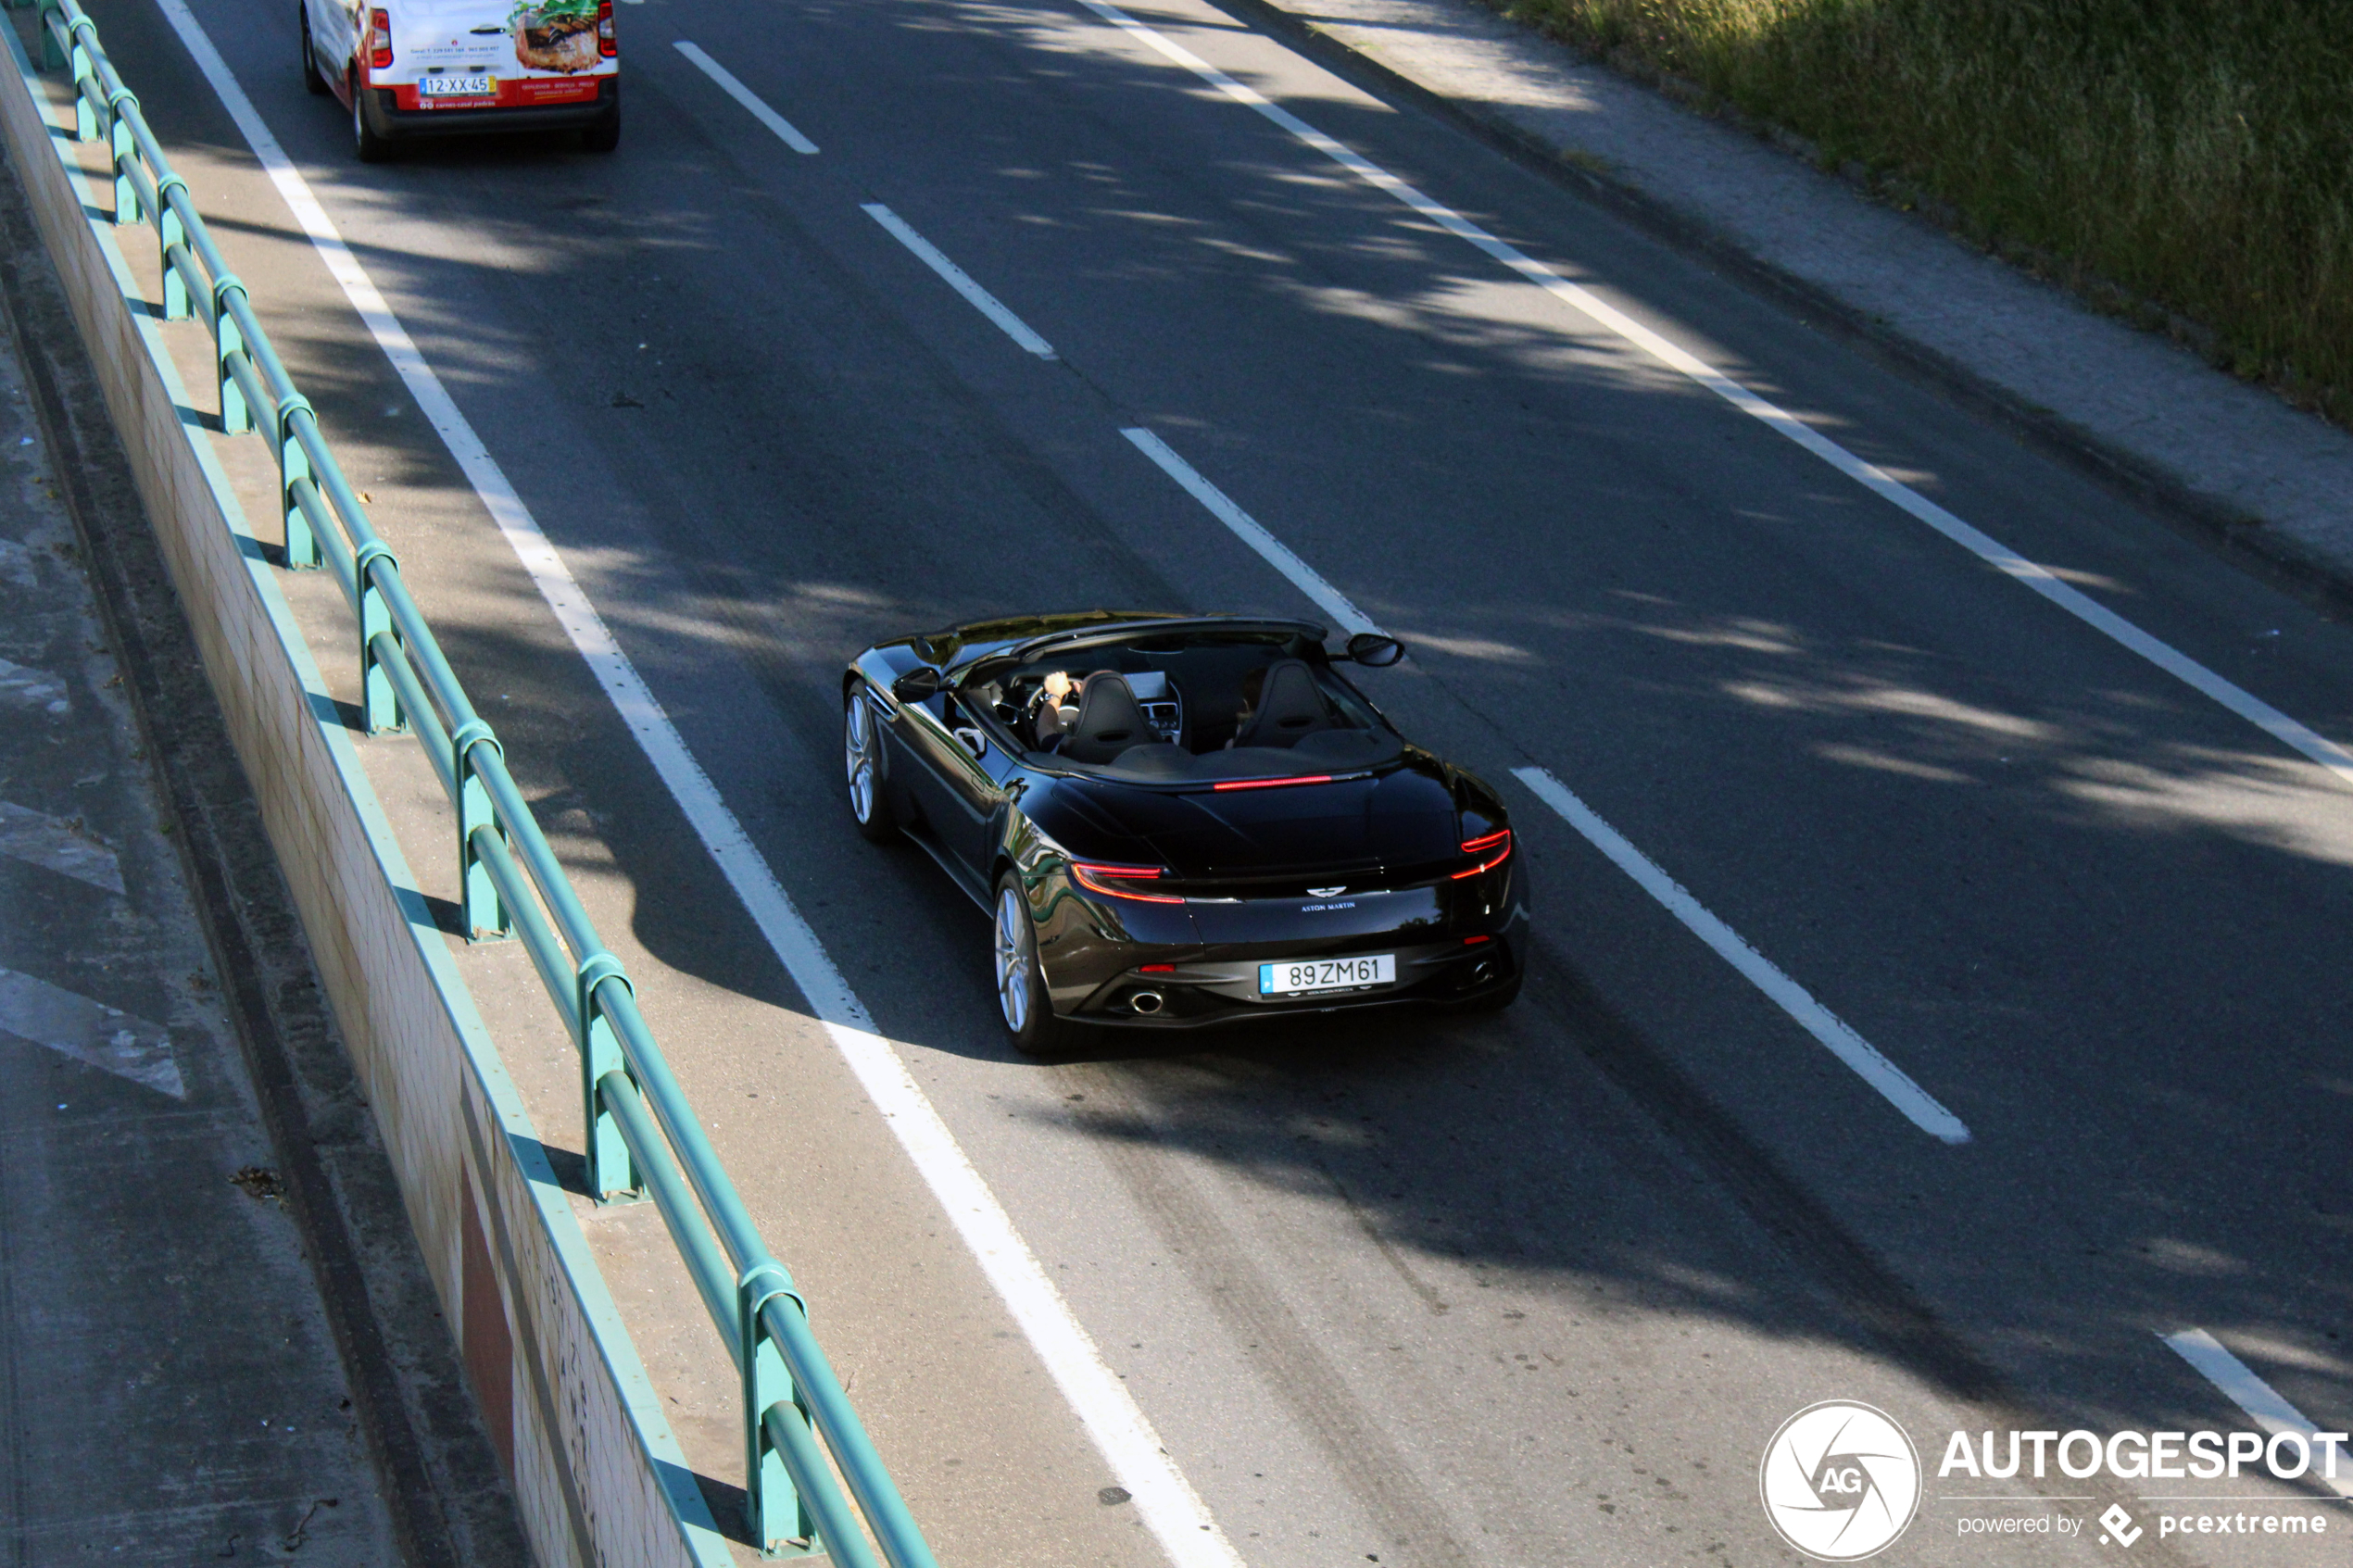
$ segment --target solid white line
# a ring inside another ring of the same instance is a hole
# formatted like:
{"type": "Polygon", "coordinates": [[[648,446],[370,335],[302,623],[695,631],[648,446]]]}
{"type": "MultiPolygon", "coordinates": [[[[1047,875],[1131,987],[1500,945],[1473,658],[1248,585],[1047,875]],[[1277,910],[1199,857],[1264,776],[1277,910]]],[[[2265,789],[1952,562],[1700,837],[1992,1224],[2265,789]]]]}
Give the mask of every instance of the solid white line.
{"type": "Polygon", "coordinates": [[[820,148],[694,43],[681,39],[674,42],[675,48],[795,152],[804,155],[816,155],[820,148]]]}
{"type": "Polygon", "coordinates": [[[1241,1560],[990,1190],[792,902],[500,469],[348,248],[182,0],[157,0],[346,295],[466,474],[484,504],[653,766],[1020,1326],[1149,1528],[1179,1568],[1240,1568],[1241,1560]]]}
{"type": "Polygon", "coordinates": [[[1329,615],[1345,633],[1379,633],[1380,629],[1336,588],[1169,447],[1159,436],[1143,428],[1126,428],[1120,433],[1239,537],[1329,615]]]}
{"type": "Polygon", "coordinates": [[[1693,933],[1921,1130],[1949,1145],[1967,1144],[1972,1136],[1964,1123],[1879,1051],[1711,912],[1544,769],[1528,765],[1512,770],[1516,777],[1693,933]]]}
{"type": "MultiPolygon", "coordinates": [[[[2321,1429],[2205,1330],[2193,1328],[2158,1337],[2270,1434],[2294,1433],[2309,1442],[2321,1429]]],[[[2344,1467],[2331,1464],[2329,1473],[2312,1476],[2342,1497],[2353,1498],[2353,1474],[2334,1473],[2344,1467]]],[[[2339,1452],[2345,1446],[2345,1435],[2337,1433],[2339,1452]]]]}
{"type": "Polygon", "coordinates": [[[1026,351],[1047,360],[1058,358],[1051,345],[946,256],[884,204],[869,203],[861,207],[966,300],[1026,351]]]}
{"type": "Polygon", "coordinates": [[[2055,605],[2330,771],[2341,781],[2353,785],[2353,751],[2332,742],[2126,620],[1812,428],[1787,411],[1429,196],[1103,0],[1078,0],[1086,7],[1242,106],[1248,107],[1357,177],[1486,254],[1562,303],[1755,419],[2055,605]]]}

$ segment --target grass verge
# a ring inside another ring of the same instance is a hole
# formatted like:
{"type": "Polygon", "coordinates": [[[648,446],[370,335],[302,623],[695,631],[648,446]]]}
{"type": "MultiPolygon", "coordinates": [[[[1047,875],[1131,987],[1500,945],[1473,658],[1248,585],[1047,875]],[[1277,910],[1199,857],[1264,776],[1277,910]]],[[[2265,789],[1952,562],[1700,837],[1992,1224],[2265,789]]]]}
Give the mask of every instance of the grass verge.
{"type": "Polygon", "coordinates": [[[2343,424],[2353,424],[2353,9],[2342,0],[1493,0],[1504,9],[1611,57],[1695,84],[1706,96],[1811,140],[1833,167],[1856,163],[1943,205],[1962,232],[2160,325],[2175,316],[2213,360],[2343,424]]]}

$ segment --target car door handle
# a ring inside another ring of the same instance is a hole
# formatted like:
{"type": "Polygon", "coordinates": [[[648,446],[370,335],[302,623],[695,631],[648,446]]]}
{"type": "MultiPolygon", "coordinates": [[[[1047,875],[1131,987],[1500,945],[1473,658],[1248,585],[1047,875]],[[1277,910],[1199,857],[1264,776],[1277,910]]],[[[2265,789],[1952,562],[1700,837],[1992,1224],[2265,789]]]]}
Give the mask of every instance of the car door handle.
{"type": "Polygon", "coordinates": [[[983,733],[975,727],[959,726],[952,732],[975,759],[985,758],[988,750],[988,742],[983,733]]]}

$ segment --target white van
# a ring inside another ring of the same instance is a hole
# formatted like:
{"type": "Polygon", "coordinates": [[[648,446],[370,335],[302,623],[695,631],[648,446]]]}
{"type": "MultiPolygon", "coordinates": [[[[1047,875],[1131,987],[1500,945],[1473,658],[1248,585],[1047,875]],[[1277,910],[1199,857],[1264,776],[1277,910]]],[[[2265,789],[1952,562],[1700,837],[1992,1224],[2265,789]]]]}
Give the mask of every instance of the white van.
{"type": "Polygon", "coordinates": [[[588,149],[610,152],[619,141],[618,53],[611,0],[300,0],[302,71],[312,94],[333,94],[350,108],[356,155],[365,162],[384,157],[393,142],[411,137],[576,128],[588,149]]]}

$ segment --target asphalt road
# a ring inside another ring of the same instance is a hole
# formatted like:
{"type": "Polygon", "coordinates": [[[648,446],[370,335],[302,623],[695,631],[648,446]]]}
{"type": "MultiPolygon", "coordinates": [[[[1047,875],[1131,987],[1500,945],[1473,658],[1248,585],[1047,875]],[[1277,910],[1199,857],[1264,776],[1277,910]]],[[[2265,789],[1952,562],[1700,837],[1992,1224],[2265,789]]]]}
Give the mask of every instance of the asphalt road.
{"type": "MultiPolygon", "coordinates": [[[[1788,1560],[1756,1500],[1767,1439],[1799,1407],[1863,1398],[1897,1416],[1931,1470],[1919,1522],[1900,1550],[1920,1562],[2099,1554],[2072,1542],[1960,1539],[1955,1498],[2009,1489],[1934,1476],[1953,1428],[2150,1429],[2249,1425],[2160,1336],[2201,1327],[2324,1430],[2353,1421],[2346,1348],[2348,1024],[2338,975],[2353,860],[2353,788],[1074,0],[642,1],[622,11],[627,124],[622,151],[591,157],[554,139],[461,144],[363,168],[333,103],[304,95],[279,0],[190,0],[231,69],[1203,1503],[1252,1564],[1751,1562],[1788,1560]],[[853,835],[837,797],[841,659],[882,636],[1012,609],[1095,606],[1320,613],[1121,432],[1151,431],[1414,654],[1363,684],[1408,734],[1512,791],[1540,898],[1537,965],[1523,1002],[1494,1021],[1406,1019],[1159,1041],[1121,1037],[1081,1063],[1039,1066],[1000,1043],[980,915],[913,849],[875,850],[853,835]],[[1948,1144],[1927,1135],[1514,777],[1540,767],[1967,1126],[1948,1144]],[[867,207],[885,206],[1011,312],[1034,350],[950,287],[867,207]],[[803,154],[672,45],[686,40],[737,77],[819,151],[803,154]]],[[[94,11],[588,884],[593,909],[623,929],[689,1089],[764,1101],[714,1119],[946,1561],[1151,1562],[1163,1549],[1044,1370],[1073,1349],[1026,1339],[811,1020],[444,447],[295,229],[151,0],[94,11]]],[[[2353,636],[2128,501],[1583,198],[1192,0],[1127,13],[2026,557],[2237,688],[2331,738],[2353,740],[2353,636]]],[[[2133,1549],[2208,1562],[2320,1561],[2334,1543],[2158,1542],[2133,1549]]],[[[2151,1488],[2052,1479],[2015,1493],[2080,1518],[2151,1488]]],[[[575,1093],[554,1052],[516,1063],[554,1142],[575,1093]]],[[[702,1450],[724,1456],[724,1387],[702,1450]]]]}

